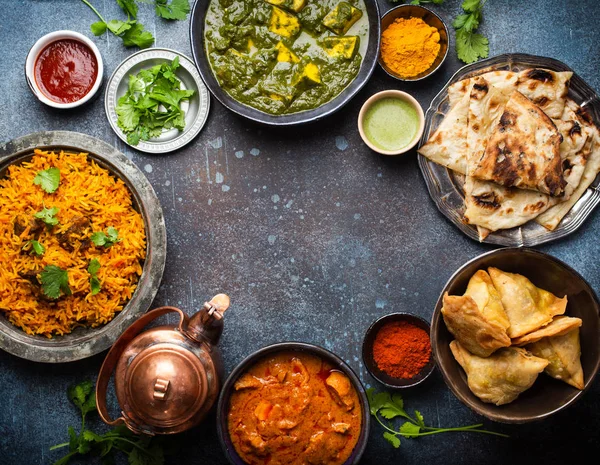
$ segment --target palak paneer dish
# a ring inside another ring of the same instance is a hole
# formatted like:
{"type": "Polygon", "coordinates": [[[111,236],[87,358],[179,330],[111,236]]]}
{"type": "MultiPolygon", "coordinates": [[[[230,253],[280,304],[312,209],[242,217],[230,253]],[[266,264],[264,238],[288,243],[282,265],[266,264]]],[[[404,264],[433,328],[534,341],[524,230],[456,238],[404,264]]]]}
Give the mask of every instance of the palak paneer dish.
{"type": "Polygon", "coordinates": [[[205,40],[206,52],[214,74],[221,87],[237,101],[269,114],[282,115],[314,109],[330,101],[343,91],[358,75],[368,36],[368,20],[363,0],[212,0],[207,12],[205,28],[205,40]]]}
{"type": "Polygon", "coordinates": [[[344,463],[350,456],[359,439],[362,422],[361,404],[356,390],[347,376],[319,357],[301,352],[282,352],[267,356],[256,363],[235,382],[228,415],[228,430],[235,449],[241,458],[250,465],[267,464],[273,465],[286,464],[339,465],[344,463]]]}

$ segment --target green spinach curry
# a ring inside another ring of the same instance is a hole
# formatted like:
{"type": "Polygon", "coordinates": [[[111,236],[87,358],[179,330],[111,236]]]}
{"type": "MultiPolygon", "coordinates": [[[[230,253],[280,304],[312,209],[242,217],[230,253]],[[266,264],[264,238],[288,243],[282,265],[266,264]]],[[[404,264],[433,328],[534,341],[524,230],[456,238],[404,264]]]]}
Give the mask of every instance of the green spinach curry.
{"type": "Polygon", "coordinates": [[[289,114],[316,108],[330,101],[355,79],[360,68],[368,37],[368,20],[363,0],[212,0],[206,16],[205,46],[213,72],[222,88],[230,94],[235,100],[264,112],[275,115],[289,114]]]}

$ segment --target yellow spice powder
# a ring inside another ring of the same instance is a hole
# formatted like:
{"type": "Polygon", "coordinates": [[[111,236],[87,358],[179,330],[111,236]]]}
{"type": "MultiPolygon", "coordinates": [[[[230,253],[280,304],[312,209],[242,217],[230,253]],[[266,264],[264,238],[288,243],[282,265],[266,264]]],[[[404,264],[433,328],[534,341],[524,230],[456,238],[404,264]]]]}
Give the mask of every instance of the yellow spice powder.
{"type": "Polygon", "coordinates": [[[440,50],[440,33],[435,27],[430,26],[420,18],[411,17],[409,18],[398,18],[386,28],[382,34],[381,43],[381,57],[386,66],[395,73],[405,78],[414,77],[425,71],[432,65],[440,50]]]}

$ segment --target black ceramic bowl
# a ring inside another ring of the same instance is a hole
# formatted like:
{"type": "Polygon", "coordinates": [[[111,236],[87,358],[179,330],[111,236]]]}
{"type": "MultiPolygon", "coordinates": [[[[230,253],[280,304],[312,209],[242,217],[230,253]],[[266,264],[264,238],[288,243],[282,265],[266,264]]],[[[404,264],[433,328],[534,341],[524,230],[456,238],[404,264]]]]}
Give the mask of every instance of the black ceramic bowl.
{"type": "Polygon", "coordinates": [[[235,381],[249,368],[264,357],[276,353],[289,351],[302,352],[319,357],[347,375],[356,390],[360,401],[362,414],[362,424],[359,439],[351,455],[343,465],[358,465],[366,447],[370,429],[370,414],[369,405],[365,389],[358,377],[350,367],[339,357],[333,353],[321,347],[312,344],[296,342],[284,342],[271,345],[258,350],[250,355],[237,365],[227,378],[221,390],[217,405],[217,426],[220,443],[230,463],[234,465],[243,465],[247,464],[238,455],[229,436],[227,423],[230,399],[235,381]]]}
{"type": "Polygon", "coordinates": [[[378,381],[389,388],[393,389],[413,387],[420,384],[428,378],[435,368],[435,363],[432,355],[429,362],[424,366],[418,374],[409,379],[395,378],[380,370],[374,360],[373,355],[373,345],[378,331],[387,323],[394,321],[405,321],[414,325],[430,333],[430,325],[427,321],[420,317],[409,313],[392,313],[379,318],[367,329],[363,342],[362,351],[363,363],[372,376],[378,381]]]}
{"type": "Polygon", "coordinates": [[[284,115],[272,115],[243,104],[237,101],[221,88],[213,73],[205,50],[204,31],[206,13],[212,0],[195,1],[190,17],[190,38],[193,58],[205,84],[216,99],[233,112],[256,122],[274,126],[288,126],[314,122],[332,114],[347,104],[367,82],[376,67],[379,53],[380,35],[380,23],[379,8],[376,0],[364,0],[368,17],[369,29],[368,45],[357,77],[334,99],[315,109],[284,115]]]}
{"type": "Polygon", "coordinates": [[[447,385],[459,400],[476,412],[494,421],[505,423],[523,423],[543,419],[571,405],[580,398],[591,385],[600,365],[600,303],[595,293],[583,277],[573,269],[558,259],[533,249],[523,248],[504,248],[483,254],[464,264],[450,279],[442,290],[434,311],[431,327],[432,350],[438,366],[447,385]],[[464,295],[470,277],[478,270],[485,269],[491,266],[509,272],[522,274],[528,278],[538,287],[549,291],[560,297],[565,295],[569,298],[565,315],[581,318],[583,322],[580,328],[581,359],[584,375],[584,389],[580,391],[564,382],[552,378],[544,373],[540,374],[532,386],[511,403],[499,406],[483,402],[471,392],[467,384],[466,374],[454,358],[448,345],[454,337],[448,331],[441,315],[442,299],[445,291],[452,295],[464,295]]]}

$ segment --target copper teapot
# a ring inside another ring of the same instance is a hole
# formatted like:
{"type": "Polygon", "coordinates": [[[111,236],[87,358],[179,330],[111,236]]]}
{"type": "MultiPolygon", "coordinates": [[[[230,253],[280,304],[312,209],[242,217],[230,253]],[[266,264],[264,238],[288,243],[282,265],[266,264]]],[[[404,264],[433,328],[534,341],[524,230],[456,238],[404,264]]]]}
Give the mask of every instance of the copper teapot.
{"type": "Polygon", "coordinates": [[[108,353],[100,370],[96,387],[96,401],[99,414],[103,421],[110,425],[124,424],[134,432],[152,435],[178,433],[197,425],[210,410],[217,399],[223,374],[223,366],[220,351],[217,346],[223,327],[223,315],[229,306],[230,300],[226,294],[219,294],[205,304],[202,309],[190,318],[180,309],[173,307],[160,307],[145,314],[130,326],[115,343],[108,353]],[[106,393],[113,370],[116,394],[121,410],[121,416],[115,420],[110,419],[106,404],[106,393]],[[178,327],[160,326],[141,332],[152,320],[169,313],[179,313],[178,327]]]}

